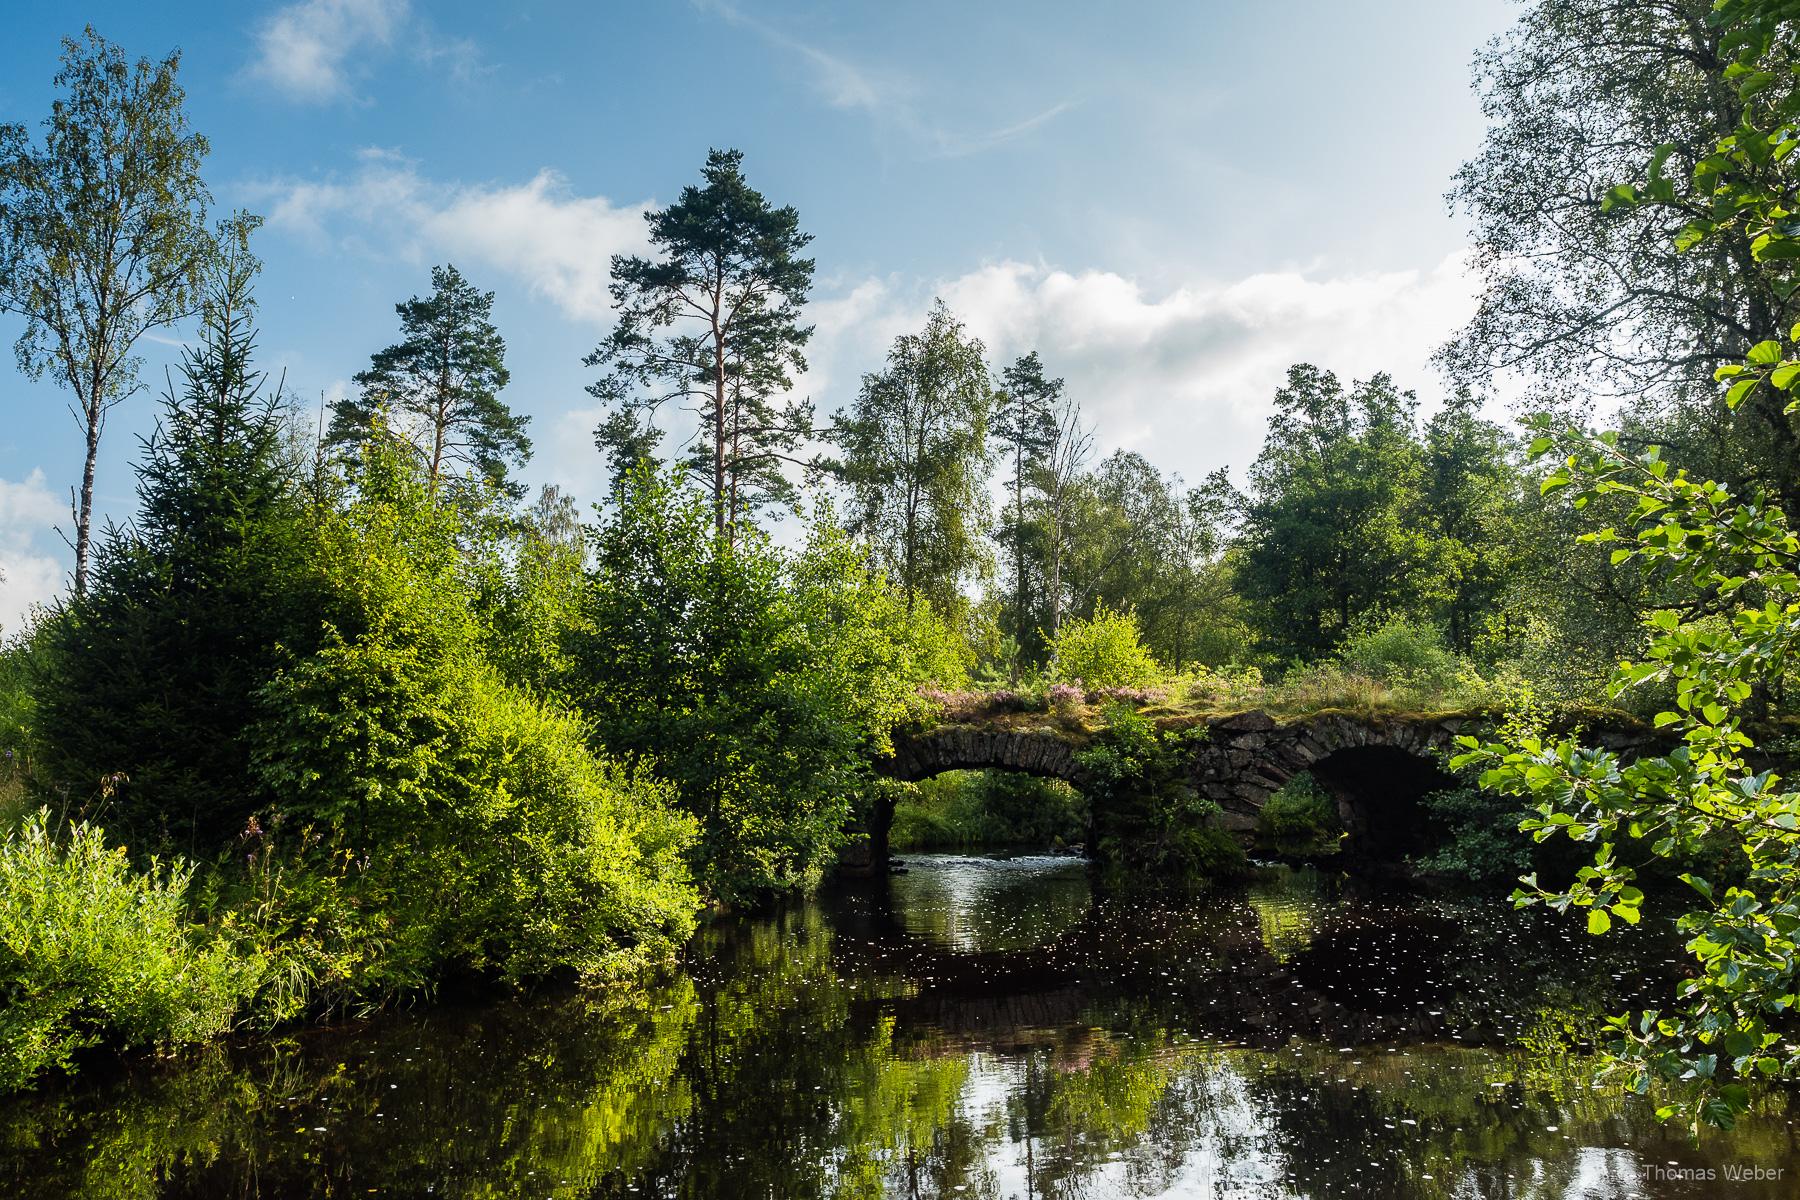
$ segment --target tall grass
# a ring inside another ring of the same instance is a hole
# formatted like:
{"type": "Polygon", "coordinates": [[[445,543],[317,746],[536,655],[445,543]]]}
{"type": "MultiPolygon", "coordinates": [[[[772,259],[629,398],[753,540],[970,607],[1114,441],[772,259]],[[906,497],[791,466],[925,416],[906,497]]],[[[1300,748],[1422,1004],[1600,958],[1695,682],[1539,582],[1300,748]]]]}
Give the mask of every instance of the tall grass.
{"type": "Polygon", "coordinates": [[[255,983],[260,967],[188,920],[186,894],[193,870],[181,864],[134,870],[121,848],[108,847],[101,829],[81,822],[56,831],[46,810],[38,810],[0,839],[0,1093],[24,1086],[49,1069],[67,1068],[78,1053],[93,1046],[125,1047],[168,1046],[207,1039],[227,1029],[255,983]]]}

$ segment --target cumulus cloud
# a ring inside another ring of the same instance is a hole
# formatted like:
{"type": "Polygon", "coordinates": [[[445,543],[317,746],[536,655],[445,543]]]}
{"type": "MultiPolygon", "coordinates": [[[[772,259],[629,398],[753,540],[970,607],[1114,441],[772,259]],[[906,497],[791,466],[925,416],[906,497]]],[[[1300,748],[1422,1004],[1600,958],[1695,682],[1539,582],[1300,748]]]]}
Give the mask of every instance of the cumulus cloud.
{"type": "Polygon", "coordinates": [[[249,78],[268,85],[288,99],[305,103],[322,103],[356,98],[355,82],[370,70],[372,61],[403,47],[405,55],[419,65],[464,83],[488,71],[474,41],[445,35],[423,16],[414,13],[408,0],[300,0],[274,11],[255,31],[253,55],[244,72],[249,78]]]}
{"type": "Polygon", "coordinates": [[[609,269],[612,254],[637,252],[648,246],[643,216],[648,204],[616,205],[605,197],[577,195],[559,173],[546,169],[525,182],[513,184],[444,184],[424,178],[412,163],[383,150],[365,151],[360,169],[346,180],[276,182],[257,189],[269,206],[269,226],[358,249],[394,254],[413,261],[452,259],[481,263],[526,285],[533,293],[551,301],[574,321],[602,325],[610,318],[609,269]]]}
{"type": "Polygon", "coordinates": [[[310,102],[330,101],[351,95],[350,63],[367,50],[388,48],[409,16],[409,0],[302,0],[273,12],[255,34],[255,55],[248,71],[252,77],[266,82],[291,99],[310,102]]]}
{"type": "Polygon", "coordinates": [[[64,572],[60,558],[46,548],[54,537],[54,525],[64,515],[61,505],[47,487],[42,469],[33,470],[23,481],[0,480],[0,634],[16,631],[33,605],[49,602],[61,589],[64,572]]]}
{"type": "Polygon", "coordinates": [[[1138,450],[1161,466],[1193,477],[1220,465],[1244,468],[1257,454],[1274,393],[1292,363],[1310,360],[1348,380],[1387,371],[1431,402],[1437,384],[1428,364],[1432,352],[1472,315],[1477,283],[1458,254],[1429,269],[1335,276],[1297,271],[1258,274],[1232,281],[1192,284],[1158,295],[1124,275],[1103,271],[1073,273],[1040,264],[998,262],[926,287],[890,280],[866,280],[814,305],[813,367],[801,387],[832,408],[849,397],[861,372],[877,368],[895,334],[920,327],[932,295],[940,296],[986,345],[995,369],[1035,348],[1099,425],[1100,446],[1138,450]]]}
{"type": "MultiPolygon", "coordinates": [[[[1439,386],[1428,359],[1472,315],[1478,283],[1459,253],[1425,269],[1356,273],[1289,269],[1156,291],[1128,275],[1105,270],[1071,271],[1042,263],[1000,261],[936,281],[904,276],[821,278],[806,316],[816,329],[797,389],[827,415],[853,397],[862,374],[879,368],[895,335],[919,328],[932,297],[940,295],[985,343],[995,369],[1035,347],[1098,423],[1101,448],[1125,447],[1192,478],[1223,464],[1242,472],[1259,450],[1273,395],[1291,364],[1308,360],[1351,380],[1387,370],[1431,405],[1439,386]]],[[[447,184],[424,178],[410,161],[373,149],[348,178],[275,184],[264,198],[272,226],[337,244],[352,254],[399,255],[411,261],[473,261],[549,300],[580,327],[610,324],[610,257],[647,249],[643,216],[654,202],[624,203],[576,192],[551,170],[519,183],[447,184]]],[[[550,478],[577,488],[595,469],[590,433],[599,413],[581,405],[537,414],[541,467],[550,478]]]]}

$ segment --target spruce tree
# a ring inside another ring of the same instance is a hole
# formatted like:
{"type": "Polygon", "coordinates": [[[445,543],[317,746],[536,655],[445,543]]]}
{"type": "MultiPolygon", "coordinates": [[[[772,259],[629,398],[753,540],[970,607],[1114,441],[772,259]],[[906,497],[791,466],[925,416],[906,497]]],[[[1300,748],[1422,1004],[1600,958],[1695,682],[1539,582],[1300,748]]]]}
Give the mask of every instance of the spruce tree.
{"type": "Polygon", "coordinates": [[[240,216],[223,227],[218,272],[208,286],[199,345],[188,350],[163,399],[164,411],[144,445],[139,474],[140,513],[130,526],[110,528],[98,548],[90,590],[55,613],[47,628],[47,678],[40,689],[41,723],[55,778],[76,803],[104,797],[101,820],[135,850],[210,854],[237,832],[259,803],[243,732],[258,710],[257,692],[273,674],[283,646],[299,650],[311,627],[304,570],[306,516],[281,393],[255,368],[252,283],[259,265],[247,246],[254,219],[240,216]]]}

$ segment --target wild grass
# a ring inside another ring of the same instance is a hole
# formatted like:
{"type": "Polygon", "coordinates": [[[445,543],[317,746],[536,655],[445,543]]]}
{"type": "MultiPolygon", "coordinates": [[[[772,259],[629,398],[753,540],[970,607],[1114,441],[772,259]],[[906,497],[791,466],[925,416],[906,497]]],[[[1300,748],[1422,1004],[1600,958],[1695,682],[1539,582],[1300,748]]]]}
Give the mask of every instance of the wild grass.
{"type": "Polygon", "coordinates": [[[180,864],[136,870],[121,849],[108,846],[101,829],[80,822],[59,831],[42,809],[0,838],[0,1093],[24,1086],[49,1069],[67,1068],[77,1054],[92,1047],[166,1046],[203,1040],[227,1030],[256,981],[260,966],[238,955],[225,939],[189,921],[187,896],[193,869],[180,864]]]}

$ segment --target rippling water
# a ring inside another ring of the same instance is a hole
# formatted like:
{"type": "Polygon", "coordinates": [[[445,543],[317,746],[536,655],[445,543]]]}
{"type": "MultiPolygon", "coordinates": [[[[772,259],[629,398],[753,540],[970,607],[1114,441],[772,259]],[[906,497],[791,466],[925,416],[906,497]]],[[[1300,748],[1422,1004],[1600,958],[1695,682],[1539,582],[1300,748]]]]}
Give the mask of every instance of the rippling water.
{"type": "Polygon", "coordinates": [[[1426,898],[1293,871],[1233,895],[1176,904],[1094,899],[1078,862],[921,856],[880,891],[848,891],[708,928],[680,971],[630,1002],[552,996],[399,1015],[150,1065],[0,1105],[0,1195],[31,1197],[1148,1197],[1800,1196],[1800,1145],[1785,1096],[1769,1094],[1739,1130],[1692,1145],[1638,1103],[1591,1089],[1571,1043],[1596,1015],[1665,996],[1682,957],[1653,921],[1594,940],[1571,921],[1488,902],[1426,898]]]}

